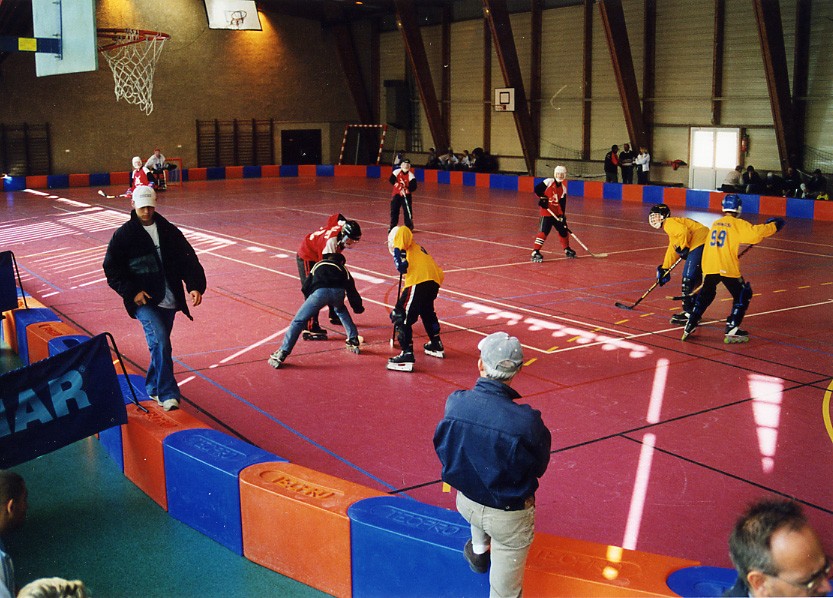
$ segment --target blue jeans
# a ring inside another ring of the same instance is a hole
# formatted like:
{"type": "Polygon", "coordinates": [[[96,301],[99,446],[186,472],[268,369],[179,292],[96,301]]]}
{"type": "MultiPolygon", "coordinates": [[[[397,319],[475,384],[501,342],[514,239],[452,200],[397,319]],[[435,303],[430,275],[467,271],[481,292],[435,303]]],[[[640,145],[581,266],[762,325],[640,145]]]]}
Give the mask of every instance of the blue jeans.
{"type": "Polygon", "coordinates": [[[316,314],[325,306],[330,306],[343,324],[348,338],[358,337],[358,331],[344,303],[346,293],[344,289],[338,288],[319,288],[309,295],[296,314],[287,331],[280,349],[290,354],[301,333],[306,327],[307,321],[316,314]]]}
{"type": "Polygon", "coordinates": [[[144,305],[137,308],[136,315],[143,327],[150,355],[150,363],[148,367],[146,378],[146,391],[149,396],[157,396],[161,401],[180,398],[179,389],[173,374],[172,348],[170,338],[175,316],[176,310],[162,308],[152,305],[144,305]]]}

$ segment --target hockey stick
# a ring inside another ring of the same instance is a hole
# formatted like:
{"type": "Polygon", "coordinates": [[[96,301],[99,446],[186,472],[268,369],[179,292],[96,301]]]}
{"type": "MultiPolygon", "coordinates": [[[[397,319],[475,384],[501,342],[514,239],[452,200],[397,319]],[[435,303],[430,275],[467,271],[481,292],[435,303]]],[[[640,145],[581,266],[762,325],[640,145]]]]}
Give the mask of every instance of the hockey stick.
{"type": "Polygon", "coordinates": [[[120,195],[110,195],[106,194],[103,190],[99,189],[97,193],[101,196],[107,199],[113,199],[122,197],[126,197],[127,196],[122,194],[120,195]]]}
{"type": "MultiPolygon", "coordinates": [[[[396,309],[401,292],[403,275],[400,271],[399,276],[398,289],[396,297],[395,305],[394,309],[396,309]]],[[[396,323],[394,322],[392,334],[390,341],[390,347],[393,348],[395,344],[396,332],[396,323]]]]}
{"type": "MultiPolygon", "coordinates": [[[[667,297],[672,300],[679,301],[684,300],[697,294],[703,287],[703,282],[699,286],[692,290],[689,294],[670,297],[667,297]]],[[[738,259],[748,252],[754,245],[749,245],[742,251],[738,255],[738,259]]]]}
{"type": "MultiPolygon", "coordinates": [[[[658,279],[634,304],[629,306],[623,303],[619,302],[615,302],[615,307],[628,310],[632,310],[654,290],[660,284],[658,279]]],[[[676,262],[669,268],[666,274],[669,274],[682,260],[682,258],[678,258],[676,262]]]]}
{"type": "Polygon", "coordinates": [[[408,203],[407,195],[404,190],[402,191],[403,203],[404,207],[407,212],[408,216],[408,220],[412,223],[413,226],[413,221],[412,214],[409,202],[408,203]]]}
{"type": "MultiPolygon", "coordinates": [[[[606,253],[595,254],[589,250],[589,248],[568,228],[569,233],[578,243],[583,249],[593,257],[598,258],[603,258],[609,255],[606,253]]],[[[554,218],[558,221],[558,217],[553,213],[551,209],[546,208],[553,218],[554,218]]]]}

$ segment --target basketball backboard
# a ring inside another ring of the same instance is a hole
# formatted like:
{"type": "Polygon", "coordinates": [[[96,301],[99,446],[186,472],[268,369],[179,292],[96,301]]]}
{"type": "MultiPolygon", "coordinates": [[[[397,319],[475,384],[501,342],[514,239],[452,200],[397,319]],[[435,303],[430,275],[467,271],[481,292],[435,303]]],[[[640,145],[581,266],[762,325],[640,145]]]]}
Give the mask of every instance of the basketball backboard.
{"type": "Polygon", "coordinates": [[[252,30],[261,31],[262,27],[260,22],[255,0],[204,0],[210,30],[211,29],[252,30]]]}
{"type": "Polygon", "coordinates": [[[37,77],[59,74],[93,71],[98,70],[98,61],[95,0],[32,0],[34,34],[36,38],[57,38],[62,40],[62,51],[60,55],[48,53],[39,53],[35,55],[37,77]]]}

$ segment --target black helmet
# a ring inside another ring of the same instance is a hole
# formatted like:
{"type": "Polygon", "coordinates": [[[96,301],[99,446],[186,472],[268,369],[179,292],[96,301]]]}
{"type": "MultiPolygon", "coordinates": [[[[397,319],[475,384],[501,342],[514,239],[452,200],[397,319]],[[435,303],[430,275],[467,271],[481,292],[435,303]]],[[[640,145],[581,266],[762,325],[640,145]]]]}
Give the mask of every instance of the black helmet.
{"type": "Polygon", "coordinates": [[[648,220],[651,226],[658,229],[662,226],[662,222],[671,215],[671,212],[669,206],[663,203],[653,205],[649,213],[648,220]]]}
{"type": "Polygon", "coordinates": [[[344,238],[348,238],[354,241],[359,241],[362,235],[359,223],[354,220],[346,220],[339,234],[339,240],[343,240],[344,238]]]}

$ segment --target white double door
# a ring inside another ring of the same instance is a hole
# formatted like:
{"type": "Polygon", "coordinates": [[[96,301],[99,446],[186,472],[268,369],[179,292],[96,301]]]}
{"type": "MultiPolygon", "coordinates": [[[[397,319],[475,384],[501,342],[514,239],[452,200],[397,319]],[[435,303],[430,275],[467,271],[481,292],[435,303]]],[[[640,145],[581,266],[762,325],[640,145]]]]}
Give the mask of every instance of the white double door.
{"type": "Polygon", "coordinates": [[[726,174],[737,166],[740,154],[740,128],[715,128],[695,127],[690,129],[690,149],[689,188],[714,190],[719,188],[722,184],[726,174]]]}

